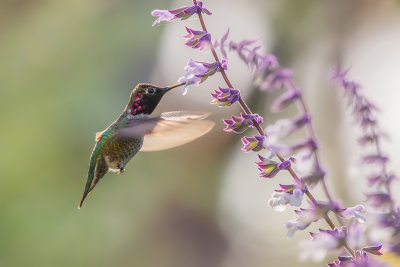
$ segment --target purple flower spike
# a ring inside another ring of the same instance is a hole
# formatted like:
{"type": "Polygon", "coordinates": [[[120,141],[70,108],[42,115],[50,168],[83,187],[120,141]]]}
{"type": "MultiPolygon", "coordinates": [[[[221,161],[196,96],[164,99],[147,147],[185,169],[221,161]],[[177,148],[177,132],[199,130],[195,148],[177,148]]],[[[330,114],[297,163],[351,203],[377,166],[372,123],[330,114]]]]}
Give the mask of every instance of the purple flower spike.
{"type": "Polygon", "coordinates": [[[273,112],[275,113],[283,110],[289,106],[292,102],[300,97],[301,93],[298,89],[294,89],[289,91],[281,95],[275,100],[271,106],[271,112],[273,112]]]}
{"type": "Polygon", "coordinates": [[[152,26],[156,25],[162,21],[171,21],[177,19],[185,20],[192,16],[194,14],[198,12],[204,13],[208,15],[209,15],[213,14],[207,9],[202,7],[202,2],[198,0],[197,5],[196,5],[180,7],[180,8],[172,10],[156,10],[152,11],[151,15],[158,17],[153,23],[152,26]]]}
{"type": "Polygon", "coordinates": [[[194,60],[190,60],[187,65],[184,69],[186,73],[184,73],[186,74],[178,79],[178,83],[185,83],[184,89],[183,90],[183,94],[186,94],[188,86],[194,84],[198,85],[199,84],[203,82],[210,76],[211,76],[222,69],[221,65],[223,65],[219,62],[210,63],[193,61],[194,60]]]}
{"type": "Polygon", "coordinates": [[[215,90],[214,93],[210,93],[213,98],[214,99],[210,102],[213,104],[217,104],[221,107],[228,107],[239,100],[240,96],[240,91],[236,89],[230,88],[223,88],[219,87],[219,90],[215,90]]]}
{"type": "Polygon", "coordinates": [[[187,32],[187,35],[183,36],[186,38],[185,45],[186,45],[193,48],[198,48],[202,50],[209,48],[211,44],[211,36],[208,32],[202,31],[198,31],[185,27],[187,32]]]}
{"type": "Polygon", "coordinates": [[[378,255],[379,256],[384,254],[379,251],[382,249],[382,245],[378,245],[380,246],[371,246],[362,248],[362,252],[363,251],[376,255],[378,255]]]}
{"type": "Polygon", "coordinates": [[[260,155],[258,155],[260,161],[256,163],[259,167],[259,172],[260,170],[259,176],[265,178],[272,178],[279,172],[278,163],[275,161],[268,158],[263,157],[260,155]]]}
{"type": "Polygon", "coordinates": [[[232,119],[228,120],[224,120],[225,125],[226,123],[226,127],[224,130],[228,132],[232,131],[236,133],[241,133],[248,129],[250,127],[254,127],[254,123],[253,120],[260,124],[263,122],[263,118],[257,114],[242,114],[242,112],[240,117],[234,116],[232,116],[232,119]]]}
{"type": "Polygon", "coordinates": [[[244,137],[241,139],[243,144],[242,150],[246,152],[254,151],[257,152],[263,149],[263,144],[266,138],[266,136],[256,136],[252,137],[244,137]]]}

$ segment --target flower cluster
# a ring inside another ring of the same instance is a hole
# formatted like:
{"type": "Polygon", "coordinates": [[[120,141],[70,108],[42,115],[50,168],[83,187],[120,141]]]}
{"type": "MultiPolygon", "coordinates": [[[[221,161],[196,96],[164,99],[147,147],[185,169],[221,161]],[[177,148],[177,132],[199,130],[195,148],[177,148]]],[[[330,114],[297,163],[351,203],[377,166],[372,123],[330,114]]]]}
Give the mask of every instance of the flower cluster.
{"type": "MultiPolygon", "coordinates": [[[[361,85],[347,78],[348,70],[343,71],[338,65],[333,72],[332,79],[338,83],[348,99],[348,104],[351,109],[355,120],[363,130],[363,135],[358,139],[361,146],[368,148],[369,153],[363,156],[361,162],[367,165],[374,164],[374,172],[367,177],[368,182],[373,191],[366,193],[367,202],[374,208],[382,210],[384,212],[377,215],[380,226],[396,233],[400,232],[400,222],[394,218],[400,219],[399,215],[399,211],[396,207],[391,192],[391,187],[392,183],[396,178],[395,174],[388,172],[387,164],[389,160],[387,156],[383,154],[381,147],[381,139],[385,136],[379,127],[376,117],[377,109],[367,97],[362,94],[361,89],[361,85]],[[370,148],[373,148],[373,153],[370,148]]],[[[393,252],[400,254],[400,235],[393,235],[392,239],[387,247],[393,252]]]]}
{"type": "MultiPolygon", "coordinates": [[[[338,202],[333,200],[325,182],[325,172],[320,163],[318,152],[318,143],[314,134],[311,117],[302,98],[301,90],[293,83],[294,73],[289,69],[281,67],[276,56],[271,54],[265,55],[260,53],[260,46],[255,46],[255,40],[228,41],[229,29],[220,40],[211,41],[211,34],[207,31],[202,14],[212,14],[209,10],[202,7],[202,2],[193,0],[193,5],[171,10],[156,10],[151,14],[158,17],[153,25],[163,21],[169,21],[177,19],[185,20],[196,13],[200,19],[202,30],[195,30],[186,27],[185,46],[201,50],[211,49],[215,61],[210,63],[190,60],[185,68],[185,74],[177,81],[184,84],[184,94],[189,86],[201,84],[209,77],[220,72],[228,88],[219,87],[211,94],[212,102],[220,107],[229,107],[237,102],[245,112],[225,120],[225,131],[239,134],[253,127],[259,132],[251,137],[246,136],[241,138],[244,152],[259,152],[257,165],[259,170],[259,176],[263,178],[273,178],[282,170],[287,171],[294,178],[295,184],[281,185],[272,195],[268,202],[274,210],[283,211],[287,206],[302,207],[304,195],[310,200],[310,207],[295,210],[295,219],[285,223],[289,237],[297,231],[306,229],[309,225],[322,219],[326,221],[331,229],[312,234],[309,247],[315,251],[310,253],[322,260],[328,252],[347,250],[350,256],[340,256],[332,266],[353,263],[371,263],[366,253],[380,255],[381,246],[368,246],[355,251],[348,244],[352,243],[357,249],[365,245],[357,238],[362,231],[359,223],[365,222],[363,205],[345,208],[338,202]],[[289,108],[298,107],[298,116],[290,119],[282,119],[262,129],[263,118],[257,114],[252,113],[240,95],[240,91],[233,86],[227,76],[227,51],[234,52],[245,62],[254,74],[254,81],[261,91],[281,92],[270,107],[271,112],[277,113],[289,108]],[[317,185],[321,185],[328,201],[317,201],[308,189],[317,185]],[[305,127],[307,136],[297,141],[285,142],[286,138],[305,127]],[[335,215],[340,226],[336,227],[329,216],[335,215]],[[219,48],[223,58],[219,59],[215,48],[219,48]],[[263,156],[267,150],[270,156],[263,156]],[[346,228],[344,219],[349,224],[346,228]]],[[[356,118],[364,129],[374,129],[360,138],[360,143],[365,144],[373,143],[379,147],[379,141],[382,134],[376,127],[376,120],[373,114],[376,109],[372,103],[358,94],[359,85],[345,79],[345,73],[337,72],[335,76],[351,97],[349,102],[353,105],[356,118]]],[[[369,178],[371,184],[388,186],[395,177],[384,172],[388,158],[378,149],[377,153],[366,155],[362,160],[367,163],[372,163],[382,166],[382,172],[369,178]]],[[[372,192],[368,197],[375,207],[381,207],[387,204],[391,207],[391,217],[386,216],[386,224],[392,227],[394,220],[389,218],[400,218],[399,214],[394,212],[390,189],[385,192],[372,192]]]]}

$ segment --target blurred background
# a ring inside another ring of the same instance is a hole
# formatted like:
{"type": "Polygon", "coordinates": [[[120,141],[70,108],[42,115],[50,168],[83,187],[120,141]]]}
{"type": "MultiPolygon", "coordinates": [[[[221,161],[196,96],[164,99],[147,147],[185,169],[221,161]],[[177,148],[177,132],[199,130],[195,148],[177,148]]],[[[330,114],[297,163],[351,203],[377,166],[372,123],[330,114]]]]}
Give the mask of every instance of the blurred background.
{"type": "MultiPolygon", "coordinates": [[[[294,217],[290,210],[278,215],[266,203],[279,183],[289,183],[290,179],[283,175],[271,180],[259,180],[255,164],[256,154],[241,153],[239,136],[223,132],[221,118],[240,112],[238,108],[223,110],[209,104],[211,91],[223,82],[217,74],[200,86],[191,88],[185,97],[178,90],[166,96],[156,112],[187,109],[209,111],[217,125],[211,133],[185,146],[160,152],[140,153],[129,163],[122,175],[108,174],[95,189],[81,210],[76,209],[85,185],[89,157],[94,144],[94,135],[108,126],[120,113],[125,106],[132,88],[139,82],[150,82],[161,85],[174,84],[183,73],[183,68],[189,59],[205,61],[210,59],[209,52],[193,51],[183,45],[184,26],[199,28],[198,20],[178,21],[150,27],[154,19],[150,14],[153,9],[169,9],[183,5],[190,5],[190,1],[75,0],[65,1],[37,0],[0,0],[0,149],[0,266],[114,266],[219,267],[234,266],[320,266],[324,264],[298,260],[300,252],[298,241],[308,237],[307,231],[297,233],[294,239],[286,239],[285,222],[294,217]]],[[[364,84],[365,91],[380,109],[382,126],[392,138],[385,146],[394,163],[400,160],[400,133],[398,100],[400,96],[400,1],[347,0],[333,1],[255,0],[221,1],[203,1],[213,14],[205,18],[210,31],[218,40],[229,26],[232,40],[257,39],[266,51],[275,53],[283,66],[294,69],[296,84],[304,90],[320,143],[323,163],[329,174],[327,178],[335,196],[348,206],[364,201],[363,191],[366,186],[357,163],[360,152],[355,141],[358,133],[344,108],[342,98],[328,81],[329,71],[338,62],[351,67],[350,77],[364,84]]],[[[268,113],[268,105],[273,99],[251,87],[251,76],[246,66],[233,54],[229,56],[229,76],[255,111],[265,116],[267,124],[274,122],[278,117],[268,113]]],[[[296,110],[288,110],[283,116],[294,114],[296,110]]],[[[322,222],[309,231],[325,226],[322,222]]],[[[399,171],[398,164],[392,164],[393,169],[399,171]]],[[[324,198],[316,189],[317,198],[324,198]]]]}

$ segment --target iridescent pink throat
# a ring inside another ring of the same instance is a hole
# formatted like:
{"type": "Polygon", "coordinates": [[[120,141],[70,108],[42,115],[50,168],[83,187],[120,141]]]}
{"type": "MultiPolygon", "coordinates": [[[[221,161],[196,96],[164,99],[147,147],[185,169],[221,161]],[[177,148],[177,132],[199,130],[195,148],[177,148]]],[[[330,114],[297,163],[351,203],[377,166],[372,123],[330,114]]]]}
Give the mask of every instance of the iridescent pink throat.
{"type": "Polygon", "coordinates": [[[141,113],[145,110],[147,106],[144,102],[141,94],[137,94],[135,97],[135,102],[130,106],[131,112],[132,115],[136,115],[141,113]]]}

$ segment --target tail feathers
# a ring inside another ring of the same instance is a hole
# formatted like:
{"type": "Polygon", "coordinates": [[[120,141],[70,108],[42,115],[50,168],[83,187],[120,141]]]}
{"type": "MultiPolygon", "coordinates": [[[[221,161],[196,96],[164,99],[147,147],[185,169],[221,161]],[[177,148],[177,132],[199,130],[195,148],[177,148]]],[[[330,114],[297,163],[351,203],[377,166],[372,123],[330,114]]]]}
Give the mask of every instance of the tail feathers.
{"type": "Polygon", "coordinates": [[[84,191],[83,196],[78,206],[78,210],[79,209],[82,207],[83,203],[91,190],[93,189],[95,185],[92,186],[92,181],[96,179],[94,179],[95,166],[90,166],[88,173],[88,176],[86,185],[84,191]]]}
{"type": "Polygon", "coordinates": [[[91,162],[88,173],[87,183],[86,184],[82,199],[81,200],[78,206],[78,210],[82,207],[83,203],[91,191],[96,185],[101,178],[105,175],[108,170],[108,167],[104,159],[105,158],[101,158],[96,161],[98,162],[91,162]]]}

